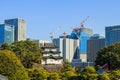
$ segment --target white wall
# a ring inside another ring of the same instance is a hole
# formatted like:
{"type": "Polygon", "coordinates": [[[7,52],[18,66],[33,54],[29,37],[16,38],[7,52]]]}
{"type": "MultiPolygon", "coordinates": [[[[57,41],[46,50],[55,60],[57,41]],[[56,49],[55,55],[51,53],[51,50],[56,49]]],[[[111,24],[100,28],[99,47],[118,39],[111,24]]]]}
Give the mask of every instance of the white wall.
{"type": "Polygon", "coordinates": [[[56,60],[52,59],[46,59],[46,61],[42,60],[41,63],[42,64],[62,64],[63,60],[61,59],[56,60]]]}

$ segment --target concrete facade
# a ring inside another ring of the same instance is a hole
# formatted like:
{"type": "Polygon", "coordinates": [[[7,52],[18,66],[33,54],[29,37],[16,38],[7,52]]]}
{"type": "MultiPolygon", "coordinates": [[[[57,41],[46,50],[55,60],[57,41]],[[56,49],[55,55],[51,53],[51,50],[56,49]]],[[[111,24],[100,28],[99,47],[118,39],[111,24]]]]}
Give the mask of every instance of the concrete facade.
{"type": "Polygon", "coordinates": [[[91,37],[91,40],[88,40],[87,43],[87,61],[89,62],[93,62],[94,64],[97,56],[97,52],[101,50],[100,49],[104,47],[105,45],[105,38],[101,37],[103,38],[99,37],[93,37],[95,38],[91,37]]]}
{"type": "Polygon", "coordinates": [[[72,62],[73,59],[79,59],[79,40],[77,40],[66,38],[57,38],[53,40],[53,44],[54,42],[59,48],[60,53],[61,52],[64,62],[66,59],[70,61],[68,62],[72,62]]]}

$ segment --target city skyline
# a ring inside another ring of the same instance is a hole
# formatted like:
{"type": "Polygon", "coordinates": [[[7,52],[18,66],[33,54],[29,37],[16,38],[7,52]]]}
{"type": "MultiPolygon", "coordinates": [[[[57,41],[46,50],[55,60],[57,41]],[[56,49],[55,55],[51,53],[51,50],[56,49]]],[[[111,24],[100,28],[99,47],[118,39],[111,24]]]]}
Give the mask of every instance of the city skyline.
{"type": "Polygon", "coordinates": [[[57,28],[60,28],[60,30],[56,35],[55,37],[62,35],[62,34],[65,30],[67,34],[71,34],[72,30],[71,28],[73,28],[79,26],[80,26],[80,22],[82,22],[88,15],[89,17],[89,18],[85,23],[85,27],[93,29],[93,32],[96,33],[101,34],[105,34],[105,27],[108,26],[118,25],[120,24],[119,7],[120,7],[119,4],[120,1],[116,0],[117,1],[107,1],[109,0],[103,1],[104,0],[99,1],[95,1],[93,0],[89,1],[85,0],[83,1],[75,0],[77,1],[69,0],[65,0],[67,1],[62,0],[58,1],[52,0],[48,0],[42,1],[44,0],[38,1],[27,1],[29,0],[23,1],[24,0],[19,1],[11,0],[13,1],[5,0],[3,1],[1,1],[1,5],[0,9],[1,11],[0,16],[1,14],[0,20],[0,24],[3,24],[5,19],[21,18],[26,20],[27,26],[27,38],[31,38],[40,39],[50,40],[50,32],[54,32],[57,28]],[[5,6],[6,5],[8,6],[5,6]]]}

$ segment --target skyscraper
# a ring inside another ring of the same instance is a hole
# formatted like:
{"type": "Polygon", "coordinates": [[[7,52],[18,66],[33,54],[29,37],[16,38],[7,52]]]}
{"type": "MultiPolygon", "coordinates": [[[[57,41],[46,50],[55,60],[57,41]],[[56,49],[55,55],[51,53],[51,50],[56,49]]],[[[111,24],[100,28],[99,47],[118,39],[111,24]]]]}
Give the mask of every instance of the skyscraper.
{"type": "Polygon", "coordinates": [[[5,24],[1,24],[0,27],[0,44],[6,43],[10,43],[14,42],[14,26],[12,25],[5,24]]]}
{"type": "Polygon", "coordinates": [[[5,20],[5,24],[8,24],[16,26],[15,27],[15,41],[27,40],[26,39],[26,21],[22,19],[14,18],[16,19],[11,19],[5,20]]]}
{"type": "Polygon", "coordinates": [[[93,34],[93,33],[92,29],[84,28],[77,28],[73,29],[73,32],[71,33],[71,37],[74,39],[79,39],[79,43],[80,55],[80,59],[84,62],[88,61],[86,60],[87,56],[87,40],[91,39],[90,38],[93,34]]]}
{"type": "Polygon", "coordinates": [[[87,61],[89,62],[93,62],[94,63],[96,59],[97,55],[97,52],[102,48],[105,46],[105,40],[104,36],[98,35],[100,34],[96,34],[94,35],[90,38],[91,39],[87,41],[87,61]]]}
{"type": "Polygon", "coordinates": [[[117,26],[109,26],[105,28],[105,38],[106,36],[105,43],[106,45],[110,45],[116,42],[120,41],[120,25],[115,25],[117,26]]]}
{"type": "Polygon", "coordinates": [[[79,40],[76,40],[68,38],[57,38],[53,40],[53,44],[54,42],[59,48],[60,53],[61,51],[61,55],[63,58],[63,60],[67,60],[66,59],[70,61],[71,63],[73,59],[79,59],[79,40]]]}

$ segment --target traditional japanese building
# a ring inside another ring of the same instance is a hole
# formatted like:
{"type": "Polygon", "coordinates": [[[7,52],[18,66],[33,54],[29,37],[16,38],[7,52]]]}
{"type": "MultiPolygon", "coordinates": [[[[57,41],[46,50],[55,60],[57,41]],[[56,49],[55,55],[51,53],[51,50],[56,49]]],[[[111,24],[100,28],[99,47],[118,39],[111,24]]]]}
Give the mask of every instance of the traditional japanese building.
{"type": "Polygon", "coordinates": [[[60,53],[62,52],[58,51],[57,47],[58,48],[54,43],[44,43],[43,47],[42,45],[41,47],[42,51],[41,49],[42,53],[42,57],[41,64],[45,65],[54,64],[62,64],[63,60],[61,56],[60,57],[60,53]]]}

